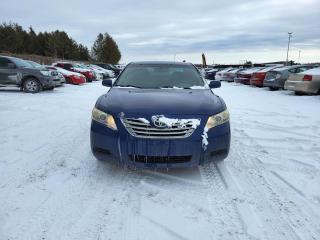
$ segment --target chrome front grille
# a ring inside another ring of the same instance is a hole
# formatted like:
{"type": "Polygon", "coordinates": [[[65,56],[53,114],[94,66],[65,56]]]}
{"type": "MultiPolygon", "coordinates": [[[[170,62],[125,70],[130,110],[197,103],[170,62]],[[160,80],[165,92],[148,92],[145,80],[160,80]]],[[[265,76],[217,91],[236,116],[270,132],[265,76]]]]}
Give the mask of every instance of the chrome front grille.
{"type": "Polygon", "coordinates": [[[123,118],[122,121],[125,127],[129,133],[133,136],[143,138],[157,138],[161,139],[176,138],[185,138],[189,136],[193,133],[195,129],[191,121],[189,122],[191,123],[183,124],[183,125],[178,122],[172,125],[172,127],[160,128],[153,127],[150,123],[146,121],[141,119],[129,118],[123,118]]]}

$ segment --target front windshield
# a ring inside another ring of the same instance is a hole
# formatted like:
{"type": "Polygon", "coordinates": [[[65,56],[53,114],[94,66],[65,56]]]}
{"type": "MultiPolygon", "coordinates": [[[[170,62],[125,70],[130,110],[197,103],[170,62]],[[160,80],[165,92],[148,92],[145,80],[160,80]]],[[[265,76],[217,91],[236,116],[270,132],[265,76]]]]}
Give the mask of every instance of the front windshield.
{"type": "Polygon", "coordinates": [[[33,66],[31,64],[24,60],[16,58],[15,58],[13,59],[12,59],[17,66],[21,68],[33,68],[33,66]]]}
{"type": "Polygon", "coordinates": [[[38,63],[32,61],[28,61],[29,64],[35,68],[38,69],[46,70],[44,66],[38,63]]]}
{"type": "Polygon", "coordinates": [[[127,67],[118,79],[114,86],[131,87],[144,88],[148,89],[171,88],[190,88],[194,86],[204,86],[204,82],[201,76],[194,66],[190,65],[160,64],[132,64],[127,67]]]}

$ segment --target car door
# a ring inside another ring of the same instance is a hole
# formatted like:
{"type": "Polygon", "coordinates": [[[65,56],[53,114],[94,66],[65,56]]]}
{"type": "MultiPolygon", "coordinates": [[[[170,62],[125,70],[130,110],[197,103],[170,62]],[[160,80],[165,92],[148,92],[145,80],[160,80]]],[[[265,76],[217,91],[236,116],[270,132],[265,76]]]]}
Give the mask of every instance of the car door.
{"type": "Polygon", "coordinates": [[[21,75],[17,70],[15,65],[13,62],[6,58],[0,57],[0,85],[16,85],[21,77],[21,75]]]}

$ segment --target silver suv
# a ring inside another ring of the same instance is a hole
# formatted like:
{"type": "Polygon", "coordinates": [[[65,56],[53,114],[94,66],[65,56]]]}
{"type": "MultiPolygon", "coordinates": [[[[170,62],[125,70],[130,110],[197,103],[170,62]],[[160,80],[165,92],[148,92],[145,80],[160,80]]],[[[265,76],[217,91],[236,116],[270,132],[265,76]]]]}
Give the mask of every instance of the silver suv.
{"type": "Polygon", "coordinates": [[[54,79],[49,70],[43,69],[37,69],[35,68],[27,62],[21,59],[13,57],[3,56],[0,55],[0,87],[9,86],[15,86],[20,87],[21,90],[32,93],[36,93],[42,90],[51,90],[55,87],[54,79]]]}

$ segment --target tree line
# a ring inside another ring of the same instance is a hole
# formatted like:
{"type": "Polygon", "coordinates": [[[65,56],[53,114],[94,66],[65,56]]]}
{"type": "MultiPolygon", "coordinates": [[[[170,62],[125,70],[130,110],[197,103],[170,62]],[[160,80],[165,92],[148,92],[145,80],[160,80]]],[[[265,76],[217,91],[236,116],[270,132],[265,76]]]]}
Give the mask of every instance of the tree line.
{"type": "Polygon", "coordinates": [[[121,58],[121,53],[116,43],[109,34],[105,33],[104,35],[100,33],[97,38],[90,53],[88,48],[72,39],[65,31],[60,31],[58,30],[50,32],[38,32],[37,34],[31,26],[28,30],[24,30],[18,23],[2,23],[0,26],[0,52],[7,52],[15,54],[32,54],[56,58],[62,59],[86,61],[99,61],[116,64],[121,58]]]}

